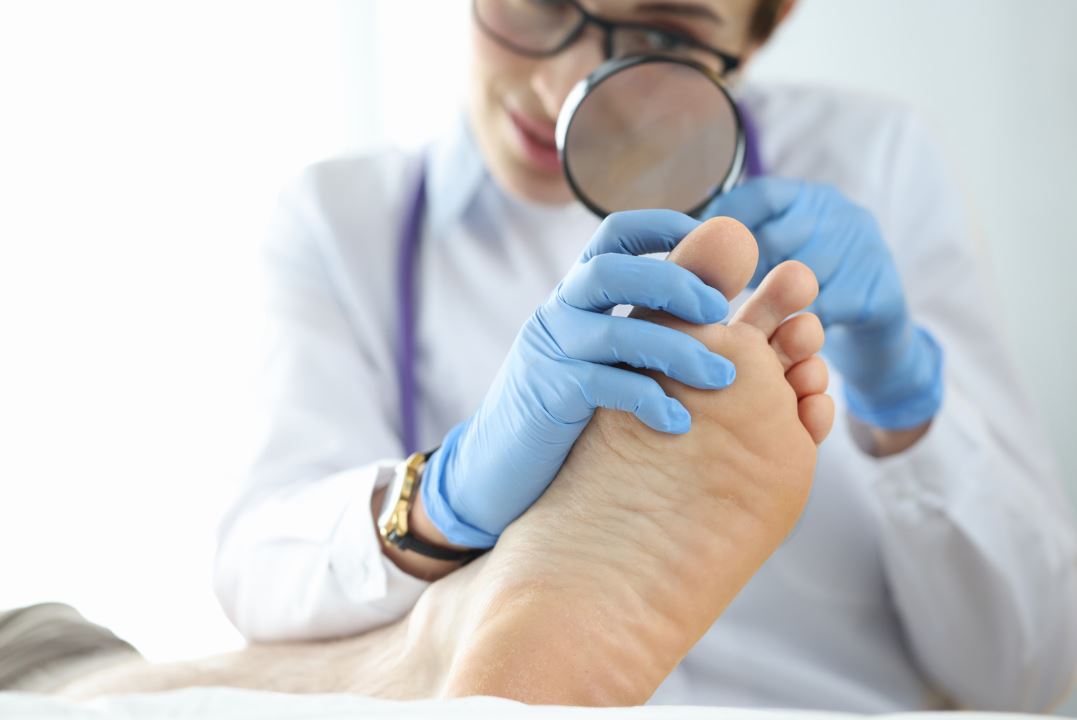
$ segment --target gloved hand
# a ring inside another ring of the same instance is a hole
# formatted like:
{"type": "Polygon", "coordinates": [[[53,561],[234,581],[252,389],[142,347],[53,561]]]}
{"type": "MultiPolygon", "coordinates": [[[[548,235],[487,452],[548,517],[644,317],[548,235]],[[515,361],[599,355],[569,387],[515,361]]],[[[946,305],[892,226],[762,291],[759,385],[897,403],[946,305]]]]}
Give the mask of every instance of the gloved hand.
{"type": "Polygon", "coordinates": [[[700,223],[683,214],[659,209],[612,214],[600,226],[575,266],[522,327],[476,414],[451,430],[425,467],[420,487],[423,504],[432,522],[451,543],[476,548],[491,547],[505,527],[534,503],[556,475],[574,443],[598,407],[628,411],[654,430],[677,434],[689,431],[690,413],[651,377],[618,367],[617,363],[658,371],[693,387],[711,389],[727,387],[734,379],[734,365],[687,334],[643,320],[609,315],[615,305],[624,304],[662,310],[694,324],[713,323],[724,319],[730,307],[723,295],[677,264],[636,255],[670,250],[700,223]]]}
{"type": "Polygon", "coordinates": [[[843,376],[846,402],[852,415],[877,428],[893,430],[917,427],[934,417],[942,400],[942,350],[931,335],[911,321],[898,272],[872,213],[852,203],[833,187],[777,178],[754,179],[716,199],[702,216],[728,215],[744,223],[754,234],[760,246],[760,263],[750,285],[754,288],[771,268],[788,259],[799,260],[816,272],[820,287],[819,297],[809,310],[817,314],[828,333],[823,353],[843,376]]]}

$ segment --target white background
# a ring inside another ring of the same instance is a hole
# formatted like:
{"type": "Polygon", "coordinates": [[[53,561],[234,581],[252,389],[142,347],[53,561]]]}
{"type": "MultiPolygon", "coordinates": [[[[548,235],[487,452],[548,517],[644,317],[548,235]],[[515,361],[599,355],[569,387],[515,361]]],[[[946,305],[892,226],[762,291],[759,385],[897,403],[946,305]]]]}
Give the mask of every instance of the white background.
{"type": "MultiPolygon", "coordinates": [[[[413,145],[445,125],[458,104],[466,76],[467,21],[465,0],[97,0],[0,0],[0,608],[49,599],[65,600],[132,641],[154,660],[220,651],[240,643],[212,598],[209,581],[215,524],[249,457],[258,288],[253,255],[277,188],[303,164],[327,154],[394,141],[413,145]]],[[[1024,378],[1059,451],[1063,475],[1077,499],[1077,337],[1071,277],[1077,265],[1077,122],[1077,3],[1070,0],[807,0],[751,72],[757,76],[838,84],[901,99],[919,108],[941,137],[981,226],[1003,303],[983,310],[1002,323],[1024,378]]]]}

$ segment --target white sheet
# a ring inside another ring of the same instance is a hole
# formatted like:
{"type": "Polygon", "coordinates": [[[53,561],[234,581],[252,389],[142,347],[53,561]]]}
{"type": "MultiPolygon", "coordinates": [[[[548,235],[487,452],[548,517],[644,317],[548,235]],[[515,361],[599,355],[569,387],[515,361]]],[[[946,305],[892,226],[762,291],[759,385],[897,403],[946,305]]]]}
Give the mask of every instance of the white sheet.
{"type": "MultiPolygon", "coordinates": [[[[210,718],[229,720],[423,720],[430,718],[460,720],[489,717],[510,720],[516,719],[555,718],[559,720],[609,720],[623,718],[642,720],[847,720],[861,715],[801,711],[659,706],[618,709],[597,709],[528,706],[496,698],[472,698],[448,701],[395,702],[342,694],[320,695],[291,695],[224,688],[195,688],[164,693],[122,696],[78,703],[46,696],[23,694],[0,694],[0,718],[16,720],[103,719],[173,720],[210,718]]],[[[872,716],[889,720],[955,720],[954,713],[916,713],[872,716]]],[[[1044,716],[1012,714],[962,713],[961,720],[1039,718],[1044,716]]]]}

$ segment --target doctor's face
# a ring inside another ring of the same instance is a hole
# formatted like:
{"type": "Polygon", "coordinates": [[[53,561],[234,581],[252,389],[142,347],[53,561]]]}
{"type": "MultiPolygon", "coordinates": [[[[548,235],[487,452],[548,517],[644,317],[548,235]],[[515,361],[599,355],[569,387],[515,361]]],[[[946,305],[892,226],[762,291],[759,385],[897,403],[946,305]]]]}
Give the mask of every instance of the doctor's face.
{"type": "MultiPolygon", "coordinates": [[[[492,175],[502,188],[525,200],[557,205],[574,199],[561,170],[554,140],[556,118],[571,88],[604,61],[603,47],[604,33],[599,27],[589,26],[573,44],[551,57],[532,57],[513,51],[493,38],[474,17],[472,24],[473,63],[469,92],[469,114],[481,150],[492,175]]],[[[604,19],[645,24],[684,35],[746,61],[759,45],[751,31],[759,0],[678,0],[670,2],[649,2],[638,0],[581,0],[584,9],[604,19]]],[[[563,37],[561,17],[576,18],[579,12],[566,0],[479,0],[474,14],[491,23],[535,37],[548,20],[551,47],[563,37]]]]}

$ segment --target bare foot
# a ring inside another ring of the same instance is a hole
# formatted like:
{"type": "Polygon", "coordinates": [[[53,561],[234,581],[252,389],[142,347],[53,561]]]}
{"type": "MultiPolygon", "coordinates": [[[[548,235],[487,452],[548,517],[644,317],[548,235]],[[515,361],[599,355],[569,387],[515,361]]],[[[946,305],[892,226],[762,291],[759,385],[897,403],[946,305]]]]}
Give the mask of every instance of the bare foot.
{"type": "MultiPolygon", "coordinates": [[[[654,433],[627,414],[601,410],[589,425],[546,495],[508,529],[490,555],[432,585],[406,619],[365,635],[333,642],[250,647],[242,652],[190,662],[156,666],[139,661],[82,679],[61,692],[72,698],[212,685],[290,692],[350,692],[396,699],[487,694],[530,702],[572,705],[626,705],[644,703],[791,529],[806,500],[815,463],[815,447],[829,431],[833,418],[825,365],[815,355],[822,346],[822,329],[813,315],[784,319],[811,303],[816,291],[814,276],[800,264],[790,263],[776,268],[729,326],[688,326],[666,315],[637,312],[633,315],[683,328],[737,363],[738,377],[732,387],[719,391],[696,391],[659,375],[655,377],[693,413],[693,431],[680,437],[654,433]]],[[[681,243],[671,257],[732,297],[743,288],[755,267],[757,249],[749,232],[733,220],[710,220],[681,243]]]]}
{"type": "MultiPolygon", "coordinates": [[[[691,326],[663,314],[637,311],[633,315],[683,329],[735,362],[738,376],[732,387],[719,391],[698,391],[659,375],[656,379],[693,414],[692,431],[682,437],[653,432],[627,413],[600,410],[580,438],[554,483],[537,503],[505,532],[485,569],[478,625],[459,654],[447,684],[447,695],[497,695],[534,703],[580,705],[631,705],[645,702],[792,529],[807,499],[815,467],[816,447],[831,429],[834,409],[825,392],[828,371],[816,354],[824,342],[820,323],[812,314],[785,319],[809,305],[818,293],[814,276],[804,265],[790,262],[775,268],[728,326],[691,326]]],[[[751,234],[736,221],[718,218],[703,225],[682,242],[670,257],[732,297],[743,289],[756,265],[757,249],[751,234]]]]}

